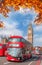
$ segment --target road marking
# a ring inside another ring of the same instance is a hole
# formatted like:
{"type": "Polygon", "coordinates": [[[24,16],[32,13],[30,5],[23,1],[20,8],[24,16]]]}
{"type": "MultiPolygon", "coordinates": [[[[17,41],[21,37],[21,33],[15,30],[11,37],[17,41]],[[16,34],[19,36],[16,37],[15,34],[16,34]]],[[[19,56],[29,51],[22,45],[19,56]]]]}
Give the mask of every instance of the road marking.
{"type": "Polygon", "coordinates": [[[33,61],[28,64],[29,65],[31,65],[33,61]]]}
{"type": "Polygon", "coordinates": [[[8,64],[12,62],[6,62],[3,64],[8,64]]]}

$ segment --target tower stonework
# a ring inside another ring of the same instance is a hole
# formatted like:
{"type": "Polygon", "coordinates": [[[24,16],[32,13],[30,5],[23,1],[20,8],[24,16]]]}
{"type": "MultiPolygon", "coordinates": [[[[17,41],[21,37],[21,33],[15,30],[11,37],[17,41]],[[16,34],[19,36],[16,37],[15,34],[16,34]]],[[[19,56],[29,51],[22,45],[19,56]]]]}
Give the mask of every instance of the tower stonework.
{"type": "Polygon", "coordinates": [[[33,29],[32,24],[29,24],[28,31],[28,40],[32,45],[33,47],[33,29]]]}

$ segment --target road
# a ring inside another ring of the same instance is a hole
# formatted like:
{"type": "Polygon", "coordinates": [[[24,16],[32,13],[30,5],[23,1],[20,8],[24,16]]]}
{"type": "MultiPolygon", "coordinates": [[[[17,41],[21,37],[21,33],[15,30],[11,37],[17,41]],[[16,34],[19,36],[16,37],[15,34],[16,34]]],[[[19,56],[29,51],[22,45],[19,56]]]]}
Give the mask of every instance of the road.
{"type": "Polygon", "coordinates": [[[32,58],[27,60],[23,62],[10,62],[6,60],[6,57],[0,57],[0,65],[42,65],[42,55],[38,57],[32,57],[32,58]]]}

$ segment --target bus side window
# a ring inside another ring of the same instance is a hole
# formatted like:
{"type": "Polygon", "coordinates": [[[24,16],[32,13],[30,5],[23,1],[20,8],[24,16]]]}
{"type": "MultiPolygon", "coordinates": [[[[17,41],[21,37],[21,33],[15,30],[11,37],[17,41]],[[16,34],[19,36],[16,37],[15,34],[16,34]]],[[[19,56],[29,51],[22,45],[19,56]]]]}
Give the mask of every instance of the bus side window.
{"type": "Polygon", "coordinates": [[[22,38],[21,40],[24,44],[25,43],[25,39],[22,38]]]}

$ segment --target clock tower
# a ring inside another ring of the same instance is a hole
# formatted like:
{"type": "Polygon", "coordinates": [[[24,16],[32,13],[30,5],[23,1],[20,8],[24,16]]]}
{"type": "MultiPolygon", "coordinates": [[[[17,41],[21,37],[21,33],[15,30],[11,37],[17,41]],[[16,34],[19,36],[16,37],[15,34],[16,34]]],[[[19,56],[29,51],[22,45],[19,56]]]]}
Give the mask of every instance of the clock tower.
{"type": "Polygon", "coordinates": [[[33,28],[31,22],[28,27],[28,40],[32,45],[33,47],[33,28]]]}

